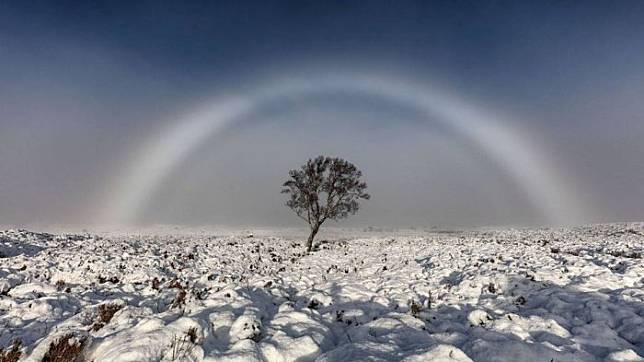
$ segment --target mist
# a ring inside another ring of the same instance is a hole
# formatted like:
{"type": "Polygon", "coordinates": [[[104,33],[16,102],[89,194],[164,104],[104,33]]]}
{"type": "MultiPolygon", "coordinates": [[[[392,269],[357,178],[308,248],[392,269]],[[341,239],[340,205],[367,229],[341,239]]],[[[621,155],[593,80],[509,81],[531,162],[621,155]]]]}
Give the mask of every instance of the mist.
{"type": "MultiPolygon", "coordinates": [[[[50,224],[93,225],[105,223],[105,209],[124,192],[117,186],[128,174],[128,167],[164,130],[179,127],[192,112],[231,97],[245,96],[282,78],[327,79],[344,73],[398,79],[433,88],[497,117],[539,147],[535,152],[551,166],[583,214],[559,221],[572,224],[644,219],[644,63],[644,4],[624,2],[617,4],[562,3],[426,4],[421,2],[400,6],[378,1],[368,8],[358,3],[281,3],[252,6],[232,3],[178,5],[97,3],[92,5],[5,2],[0,9],[0,225],[50,224]]],[[[338,225],[428,226],[465,227],[492,225],[547,225],[554,222],[534,204],[534,196],[496,160],[453,128],[438,114],[428,115],[409,105],[346,90],[304,97],[283,97],[246,111],[181,158],[145,201],[133,222],[140,224],[233,225],[292,226],[300,223],[285,206],[279,189],[289,170],[320,154],[343,157],[361,168],[372,196],[356,216],[338,225]]]]}

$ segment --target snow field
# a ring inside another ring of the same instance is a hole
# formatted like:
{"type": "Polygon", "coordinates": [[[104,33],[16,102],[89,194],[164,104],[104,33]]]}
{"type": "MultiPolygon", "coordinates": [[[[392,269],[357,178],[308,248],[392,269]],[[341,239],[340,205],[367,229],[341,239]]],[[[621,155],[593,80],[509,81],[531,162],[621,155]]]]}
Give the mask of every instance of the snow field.
{"type": "Polygon", "coordinates": [[[565,229],[519,230],[515,229],[456,232],[340,232],[310,255],[305,255],[301,239],[289,236],[249,236],[237,233],[203,233],[130,235],[119,233],[97,235],[43,234],[14,229],[0,233],[0,349],[18,337],[23,342],[23,360],[40,361],[52,343],[68,332],[85,341],[84,359],[96,361],[341,361],[353,360],[454,361],[644,361],[644,224],[612,224],[565,229]],[[101,322],[101,308],[110,305],[116,310],[107,322],[101,322]]]}

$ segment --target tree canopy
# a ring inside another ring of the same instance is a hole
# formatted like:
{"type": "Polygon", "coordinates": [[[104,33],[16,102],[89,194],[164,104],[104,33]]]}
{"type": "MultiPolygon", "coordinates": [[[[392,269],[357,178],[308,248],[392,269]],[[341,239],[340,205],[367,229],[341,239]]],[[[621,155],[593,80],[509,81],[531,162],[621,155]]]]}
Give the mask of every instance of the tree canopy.
{"type": "Polygon", "coordinates": [[[327,219],[336,220],[343,219],[357,212],[360,206],[359,199],[369,199],[370,195],[366,192],[367,186],[365,182],[361,180],[362,172],[353,164],[343,159],[335,157],[318,156],[314,159],[309,159],[306,164],[289,172],[290,179],[283,184],[282,193],[290,195],[285,205],[294,211],[296,215],[306,221],[311,228],[311,234],[307,243],[307,251],[311,249],[313,239],[321,226],[327,219]]]}

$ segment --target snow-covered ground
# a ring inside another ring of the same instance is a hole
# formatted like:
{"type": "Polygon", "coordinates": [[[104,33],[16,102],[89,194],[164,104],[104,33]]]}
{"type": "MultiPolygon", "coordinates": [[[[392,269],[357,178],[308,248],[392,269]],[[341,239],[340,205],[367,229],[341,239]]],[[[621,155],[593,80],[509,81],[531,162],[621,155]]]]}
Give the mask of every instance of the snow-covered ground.
{"type": "Polygon", "coordinates": [[[326,231],[319,249],[310,255],[304,253],[301,232],[254,231],[254,237],[242,231],[187,231],[171,229],[151,233],[46,234],[12,230],[0,232],[0,348],[9,346],[13,340],[21,340],[22,360],[40,361],[55,341],[72,332],[71,342],[80,343],[86,361],[349,361],[353,360],[456,361],[644,361],[644,224],[610,224],[567,229],[514,230],[486,230],[459,232],[374,230],[326,231]]]}

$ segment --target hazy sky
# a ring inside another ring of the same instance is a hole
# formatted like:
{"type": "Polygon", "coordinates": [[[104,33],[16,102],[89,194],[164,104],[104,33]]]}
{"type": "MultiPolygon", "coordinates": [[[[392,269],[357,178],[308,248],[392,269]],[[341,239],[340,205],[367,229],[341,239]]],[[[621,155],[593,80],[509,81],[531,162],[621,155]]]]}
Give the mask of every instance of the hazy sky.
{"type": "MultiPolygon", "coordinates": [[[[0,6],[0,224],[100,223],[105,209],[125,192],[117,186],[129,175],[131,163],[155,140],[167,129],[180,126],[194,110],[270,87],[276,80],[295,76],[312,81],[345,74],[362,74],[431,87],[501,118],[537,146],[537,155],[551,165],[567,188],[559,193],[575,193],[583,222],[644,220],[644,1],[469,1],[258,1],[150,2],[82,1],[1,1],[0,6]]],[[[492,156],[453,128],[438,114],[430,116],[407,104],[347,90],[300,97],[280,97],[236,115],[231,123],[185,154],[149,195],[136,218],[138,222],[152,223],[297,225],[299,221],[283,206],[284,198],[278,191],[289,170],[320,153],[344,157],[362,168],[373,197],[347,225],[426,226],[434,225],[463,226],[548,223],[550,219],[534,203],[535,195],[492,156]]]]}

